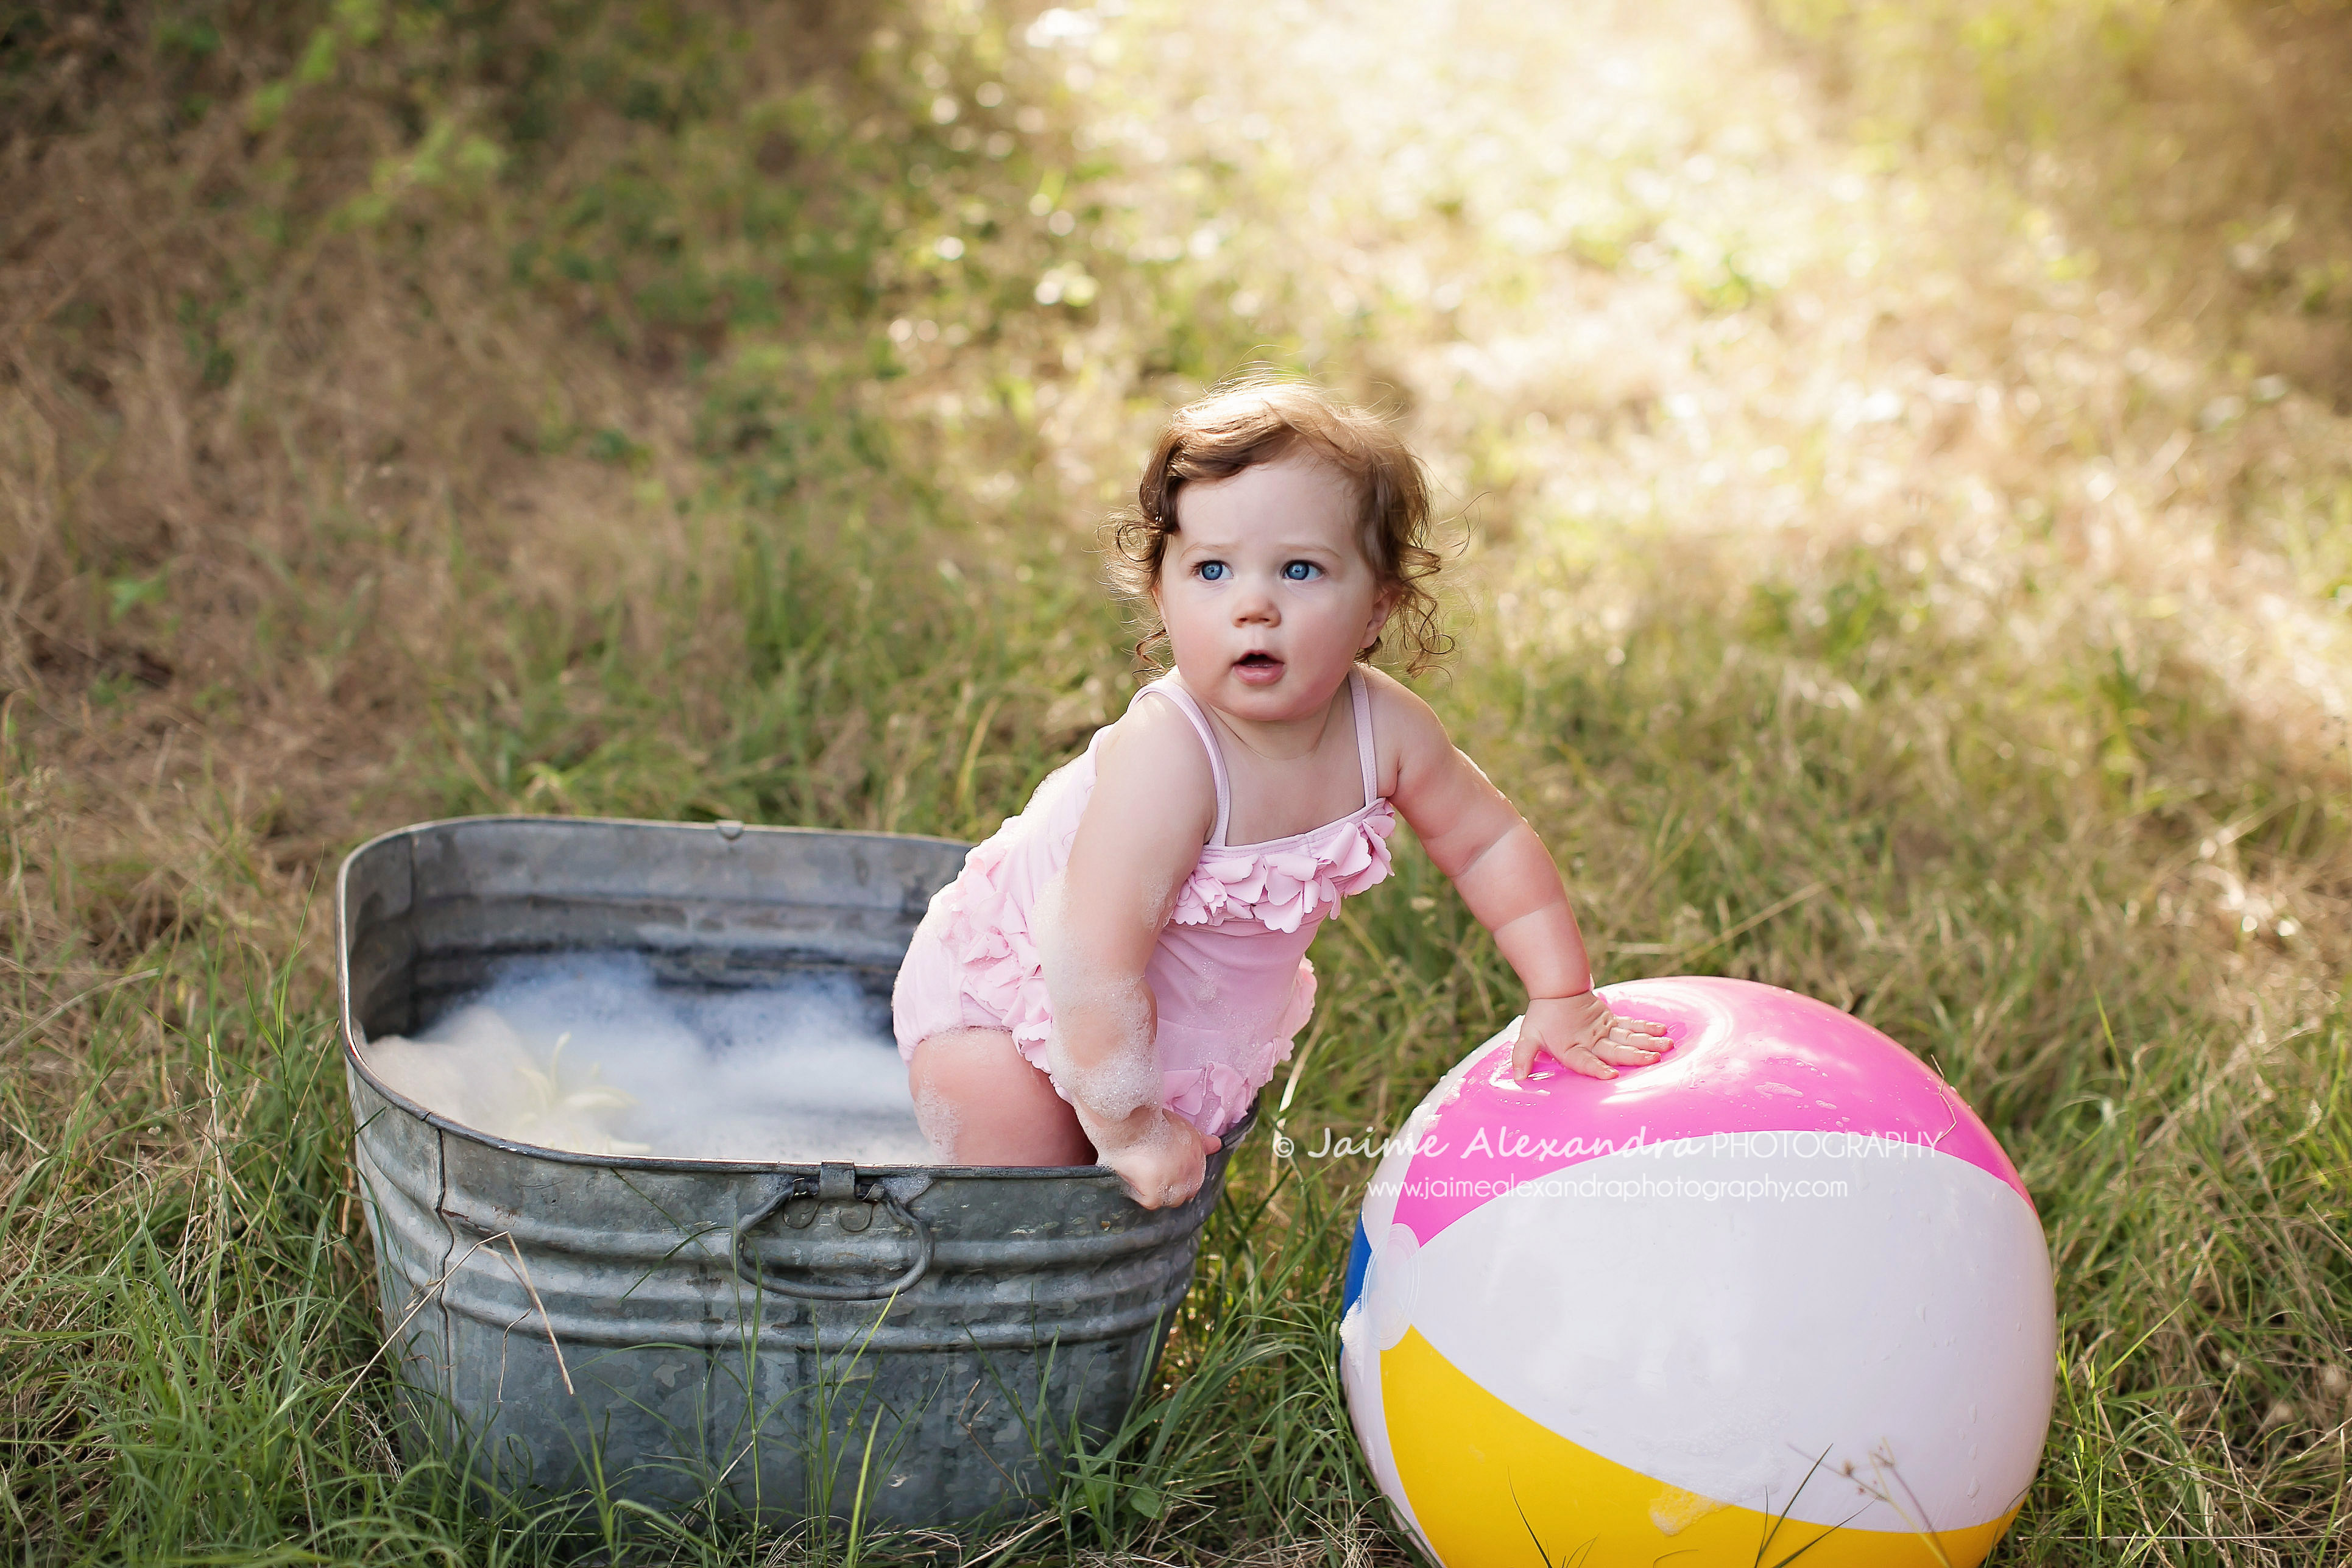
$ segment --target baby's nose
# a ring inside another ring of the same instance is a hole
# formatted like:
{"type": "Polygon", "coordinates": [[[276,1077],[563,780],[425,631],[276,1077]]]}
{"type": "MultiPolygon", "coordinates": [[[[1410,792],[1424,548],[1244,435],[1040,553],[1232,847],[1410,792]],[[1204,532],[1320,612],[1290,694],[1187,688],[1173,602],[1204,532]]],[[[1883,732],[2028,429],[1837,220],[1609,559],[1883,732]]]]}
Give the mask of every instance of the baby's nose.
{"type": "Polygon", "coordinates": [[[1254,587],[1236,597],[1234,607],[1236,622],[1244,624],[1272,624],[1279,621],[1278,606],[1273,596],[1262,588],[1254,587]]]}

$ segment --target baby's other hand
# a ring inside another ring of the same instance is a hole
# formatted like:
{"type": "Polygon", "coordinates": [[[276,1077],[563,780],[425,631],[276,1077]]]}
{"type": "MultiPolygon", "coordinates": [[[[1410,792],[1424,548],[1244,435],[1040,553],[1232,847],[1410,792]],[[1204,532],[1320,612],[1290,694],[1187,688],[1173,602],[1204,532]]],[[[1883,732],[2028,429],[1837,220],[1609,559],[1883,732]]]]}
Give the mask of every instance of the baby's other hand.
{"type": "Polygon", "coordinates": [[[1148,1210],[1179,1205],[1195,1196],[1204,1180],[1206,1156],[1222,1146],[1219,1138],[1199,1132],[1192,1125],[1162,1106],[1151,1106],[1111,1125],[1087,1124],[1087,1130],[1095,1142],[1100,1160],[1118,1175],[1133,1200],[1148,1210]]]}
{"type": "Polygon", "coordinates": [[[1579,1073],[1605,1079],[1618,1077],[1616,1067],[1650,1065],[1673,1047],[1663,1024],[1618,1017],[1594,991],[1569,997],[1531,999],[1512,1052],[1511,1064],[1514,1080],[1524,1080],[1532,1068],[1538,1050],[1546,1051],[1563,1065],[1579,1073]]]}

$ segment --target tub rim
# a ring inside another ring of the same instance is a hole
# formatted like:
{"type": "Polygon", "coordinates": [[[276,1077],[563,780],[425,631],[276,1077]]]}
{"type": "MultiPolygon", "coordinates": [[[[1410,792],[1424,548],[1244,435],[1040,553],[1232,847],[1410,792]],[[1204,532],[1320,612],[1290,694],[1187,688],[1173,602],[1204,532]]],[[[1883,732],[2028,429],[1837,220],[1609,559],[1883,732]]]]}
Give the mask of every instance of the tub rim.
{"type": "MultiPolygon", "coordinates": [[[[336,972],[340,1032],[347,1072],[355,1072],[382,1100],[440,1131],[504,1152],[562,1164],[666,1173],[818,1175],[822,1163],[854,1163],[857,1172],[942,1179],[1005,1181],[1077,1180],[1121,1184],[1109,1166],[982,1166],[866,1163],[847,1162],[771,1162],[687,1159],[642,1155],[594,1155],[506,1140],[455,1121],[390,1089],[366,1064],[351,991],[349,879],[362,856],[388,842],[439,827],[511,823],[722,830],[729,825],[738,830],[729,839],[747,835],[901,839],[969,850],[965,842],[939,836],[877,833],[862,830],[743,824],[726,819],[695,822],[611,816],[571,816],[521,813],[486,813],[425,820],[380,833],[354,847],[340,862],[335,885],[336,972]]],[[[1220,1137],[1220,1151],[1231,1151],[1255,1124],[1255,1100],[1220,1137]]]]}

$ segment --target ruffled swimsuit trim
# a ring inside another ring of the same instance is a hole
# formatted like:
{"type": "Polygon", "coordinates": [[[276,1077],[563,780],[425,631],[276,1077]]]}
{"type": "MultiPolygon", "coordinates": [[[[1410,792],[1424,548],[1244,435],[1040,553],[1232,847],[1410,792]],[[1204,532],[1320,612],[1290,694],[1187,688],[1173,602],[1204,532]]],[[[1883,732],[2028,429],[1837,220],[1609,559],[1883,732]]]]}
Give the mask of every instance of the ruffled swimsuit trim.
{"type": "Polygon", "coordinates": [[[1306,920],[1334,910],[1341,900],[1375,885],[1389,873],[1391,861],[1387,840],[1396,828],[1394,812],[1386,800],[1376,800],[1349,816],[1306,834],[1246,847],[1208,847],[1179,891],[1171,921],[1179,925],[1213,927],[1253,921],[1275,931],[1296,931],[1306,920]]]}
{"type": "MultiPolygon", "coordinates": [[[[1392,863],[1388,841],[1397,824],[1391,803],[1376,795],[1370,745],[1369,704],[1360,675],[1350,674],[1367,804],[1344,817],[1298,835],[1244,846],[1207,845],[1178,893],[1171,923],[1192,927],[1265,929],[1291,933],[1386,878],[1392,863]]],[[[1003,1020],[1024,1058],[1043,1070],[1052,1013],[1027,909],[1002,887],[997,874],[1013,846],[1011,836],[1001,834],[975,848],[946,893],[944,942],[961,967],[964,991],[982,1010],[1003,1020]]],[[[1290,1052],[1293,1037],[1311,1012],[1315,986],[1311,968],[1302,961],[1300,982],[1273,1038],[1241,1048],[1248,1070],[1220,1063],[1168,1072],[1166,1100],[1171,1109],[1212,1131],[1233,1121],[1290,1052]]],[[[1215,838],[1222,839],[1231,805],[1223,760],[1191,695],[1164,679],[1144,689],[1168,695],[1192,720],[1209,751],[1220,798],[1215,838]]]]}

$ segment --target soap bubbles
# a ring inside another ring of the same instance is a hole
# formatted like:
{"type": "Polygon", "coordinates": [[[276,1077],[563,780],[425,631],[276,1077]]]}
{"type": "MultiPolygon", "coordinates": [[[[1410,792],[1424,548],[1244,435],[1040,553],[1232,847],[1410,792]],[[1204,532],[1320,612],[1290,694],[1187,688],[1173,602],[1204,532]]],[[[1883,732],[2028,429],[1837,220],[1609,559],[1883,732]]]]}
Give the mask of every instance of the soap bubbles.
{"type": "Polygon", "coordinates": [[[927,1164],[933,1157],[916,1123],[902,1062],[887,1035],[887,1016],[847,973],[810,971],[773,985],[738,989],[690,989],[657,984],[650,960],[636,953],[593,953],[507,960],[488,988],[445,1013],[415,1038],[389,1037],[367,1042],[363,1059],[385,1087],[464,1126],[506,1140],[589,1154],[695,1159],[927,1164]]]}

